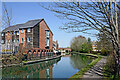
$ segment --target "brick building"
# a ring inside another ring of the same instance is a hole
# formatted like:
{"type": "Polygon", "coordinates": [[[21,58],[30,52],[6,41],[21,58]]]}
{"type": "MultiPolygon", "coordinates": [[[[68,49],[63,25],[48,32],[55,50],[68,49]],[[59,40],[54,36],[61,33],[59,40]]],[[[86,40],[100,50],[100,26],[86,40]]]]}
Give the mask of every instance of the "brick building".
{"type": "Polygon", "coordinates": [[[56,41],[53,41],[53,48],[54,50],[58,50],[59,46],[57,39],[56,41]]]}
{"type": "Polygon", "coordinates": [[[23,46],[25,46],[27,48],[33,48],[48,49],[52,49],[53,45],[53,34],[52,32],[46,23],[44,19],[34,19],[36,20],[31,20],[25,23],[21,24],[14,25],[4,29],[1,34],[1,38],[2,50],[5,49],[12,50],[16,51],[14,50],[18,50],[19,46],[19,44],[23,44],[23,46]]]}

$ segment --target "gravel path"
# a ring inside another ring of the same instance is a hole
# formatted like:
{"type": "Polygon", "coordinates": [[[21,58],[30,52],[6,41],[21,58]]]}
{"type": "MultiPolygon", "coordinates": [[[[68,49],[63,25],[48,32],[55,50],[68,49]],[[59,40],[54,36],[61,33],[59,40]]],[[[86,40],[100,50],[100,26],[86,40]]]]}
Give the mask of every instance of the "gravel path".
{"type": "Polygon", "coordinates": [[[95,79],[99,80],[97,79],[101,80],[102,77],[103,79],[103,73],[102,75],[103,67],[106,63],[106,57],[102,58],[99,62],[98,60],[98,63],[96,64],[89,70],[84,74],[82,80],[85,80],[89,78],[90,79],[91,77],[91,80],[95,79]]]}

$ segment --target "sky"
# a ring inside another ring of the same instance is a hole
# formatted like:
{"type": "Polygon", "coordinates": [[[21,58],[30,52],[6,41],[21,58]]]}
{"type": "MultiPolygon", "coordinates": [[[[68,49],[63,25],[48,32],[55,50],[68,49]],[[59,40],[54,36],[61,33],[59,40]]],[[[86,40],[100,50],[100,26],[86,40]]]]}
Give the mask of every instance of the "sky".
{"type": "Polygon", "coordinates": [[[59,46],[60,47],[69,47],[70,45],[70,41],[71,41],[73,37],[77,37],[77,36],[81,35],[87,38],[90,37],[92,41],[95,40],[97,40],[95,36],[94,38],[93,35],[83,34],[85,33],[76,32],[68,33],[58,28],[61,26],[65,27],[64,26],[63,24],[66,20],[59,19],[59,18],[54,15],[56,14],[43,8],[38,4],[40,3],[32,2],[7,2],[5,3],[7,8],[9,12],[12,11],[13,24],[12,25],[24,23],[28,21],[28,20],[39,19],[44,18],[44,19],[49,27],[53,33],[53,39],[54,41],[58,40],[59,46]]]}

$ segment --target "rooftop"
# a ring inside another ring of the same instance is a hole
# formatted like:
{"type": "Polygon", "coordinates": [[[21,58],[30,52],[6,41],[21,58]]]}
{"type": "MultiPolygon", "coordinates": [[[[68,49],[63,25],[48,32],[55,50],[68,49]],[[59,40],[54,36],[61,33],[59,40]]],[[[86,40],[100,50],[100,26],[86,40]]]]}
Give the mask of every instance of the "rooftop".
{"type": "Polygon", "coordinates": [[[6,28],[1,32],[14,31],[19,31],[19,29],[24,28],[28,28],[33,27],[43,20],[44,19],[36,19],[34,20],[30,20],[25,23],[19,24],[17,24],[6,28]]]}

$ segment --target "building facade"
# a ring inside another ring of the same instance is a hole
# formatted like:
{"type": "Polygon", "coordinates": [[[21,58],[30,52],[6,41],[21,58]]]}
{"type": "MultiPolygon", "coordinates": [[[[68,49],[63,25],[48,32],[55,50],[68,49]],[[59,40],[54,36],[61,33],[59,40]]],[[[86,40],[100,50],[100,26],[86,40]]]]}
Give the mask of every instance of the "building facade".
{"type": "Polygon", "coordinates": [[[58,50],[59,46],[57,39],[56,41],[53,41],[53,50],[58,50]]]}
{"type": "Polygon", "coordinates": [[[32,48],[48,49],[52,49],[53,45],[53,34],[52,32],[46,23],[44,19],[34,19],[36,20],[31,20],[25,23],[21,24],[14,25],[4,29],[1,34],[1,39],[2,39],[1,41],[2,47],[1,46],[2,50],[4,49],[11,50],[18,50],[20,44],[21,44],[25,47],[29,49],[32,48]]]}
{"type": "Polygon", "coordinates": [[[97,49],[97,45],[95,41],[93,39],[92,44],[93,51],[99,51],[97,49]]]}

